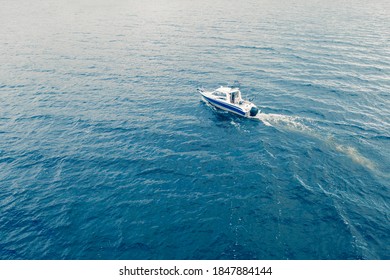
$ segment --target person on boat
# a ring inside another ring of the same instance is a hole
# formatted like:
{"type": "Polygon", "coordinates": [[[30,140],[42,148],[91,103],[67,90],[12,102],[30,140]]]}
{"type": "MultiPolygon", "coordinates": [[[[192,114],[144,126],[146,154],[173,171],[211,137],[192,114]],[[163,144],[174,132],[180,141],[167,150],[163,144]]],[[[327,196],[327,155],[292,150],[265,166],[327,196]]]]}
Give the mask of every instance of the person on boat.
{"type": "Polygon", "coordinates": [[[231,94],[231,103],[233,104],[237,103],[235,102],[236,100],[236,96],[234,92],[232,93],[231,94]]]}

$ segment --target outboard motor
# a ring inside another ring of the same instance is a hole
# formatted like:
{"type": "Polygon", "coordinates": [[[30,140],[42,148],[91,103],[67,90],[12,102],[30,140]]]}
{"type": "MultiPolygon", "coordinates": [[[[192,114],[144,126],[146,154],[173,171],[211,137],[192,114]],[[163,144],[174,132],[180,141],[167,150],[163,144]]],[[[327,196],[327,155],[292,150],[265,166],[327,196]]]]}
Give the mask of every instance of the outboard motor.
{"type": "Polygon", "coordinates": [[[257,115],[259,111],[259,109],[255,106],[253,106],[250,110],[250,116],[253,117],[257,115]]]}

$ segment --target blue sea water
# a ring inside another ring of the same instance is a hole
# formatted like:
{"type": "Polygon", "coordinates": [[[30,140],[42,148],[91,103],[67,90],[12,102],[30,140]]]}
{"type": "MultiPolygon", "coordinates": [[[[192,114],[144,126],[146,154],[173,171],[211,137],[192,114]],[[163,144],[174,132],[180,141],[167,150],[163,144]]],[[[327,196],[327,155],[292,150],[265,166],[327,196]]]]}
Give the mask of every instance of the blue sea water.
{"type": "Polygon", "coordinates": [[[320,1],[316,0],[275,1],[184,0],[106,1],[2,0],[0,12],[0,259],[390,259],[390,2],[383,0],[320,1]],[[244,97],[253,99],[262,111],[257,120],[244,119],[215,109],[203,102],[195,89],[200,86],[210,90],[239,80],[244,97]]]}

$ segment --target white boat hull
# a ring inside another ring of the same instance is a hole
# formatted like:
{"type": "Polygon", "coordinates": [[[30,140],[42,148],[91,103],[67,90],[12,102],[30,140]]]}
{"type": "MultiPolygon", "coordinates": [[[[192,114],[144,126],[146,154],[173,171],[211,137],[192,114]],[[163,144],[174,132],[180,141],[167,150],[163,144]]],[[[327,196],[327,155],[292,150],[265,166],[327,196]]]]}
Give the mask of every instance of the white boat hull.
{"type": "Polygon", "coordinates": [[[257,108],[253,103],[246,101],[241,102],[241,104],[233,104],[222,99],[216,98],[209,92],[206,92],[202,90],[199,90],[200,93],[205,101],[218,108],[235,114],[243,117],[252,118],[256,116],[258,112],[257,108]],[[254,110],[253,108],[255,108],[255,114],[253,114],[254,110]]]}
{"type": "Polygon", "coordinates": [[[207,96],[203,94],[202,95],[205,101],[218,108],[223,110],[228,111],[235,114],[246,117],[247,116],[247,112],[246,112],[240,108],[227,103],[222,101],[216,100],[207,96]]]}

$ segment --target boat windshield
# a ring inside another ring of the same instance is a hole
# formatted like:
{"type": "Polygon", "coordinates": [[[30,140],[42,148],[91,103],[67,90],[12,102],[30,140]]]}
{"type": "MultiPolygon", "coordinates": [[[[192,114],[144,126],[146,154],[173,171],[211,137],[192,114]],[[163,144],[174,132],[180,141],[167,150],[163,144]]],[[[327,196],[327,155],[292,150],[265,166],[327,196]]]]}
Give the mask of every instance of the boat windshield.
{"type": "Polygon", "coordinates": [[[226,98],[226,94],[218,91],[214,91],[216,92],[213,92],[213,95],[219,98],[224,98],[225,99],[226,98]]]}

